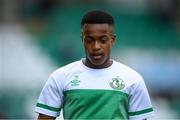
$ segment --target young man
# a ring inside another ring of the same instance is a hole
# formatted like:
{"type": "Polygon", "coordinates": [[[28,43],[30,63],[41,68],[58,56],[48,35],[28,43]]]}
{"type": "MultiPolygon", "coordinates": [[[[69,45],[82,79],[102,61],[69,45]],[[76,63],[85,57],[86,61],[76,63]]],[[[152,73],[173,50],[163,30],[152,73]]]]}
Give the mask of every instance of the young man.
{"type": "Polygon", "coordinates": [[[86,56],[85,58],[67,65],[58,69],[51,74],[42,91],[39,98],[35,111],[39,113],[38,119],[42,119],[47,118],[51,119],[55,119],[59,114],[61,109],[63,110],[63,115],[64,119],[145,119],[151,116],[153,112],[152,106],[150,100],[145,84],[142,77],[138,73],[126,66],[110,58],[111,48],[115,42],[114,27],[114,21],[112,16],[102,11],[91,11],[84,15],[81,22],[82,38],[82,42],[84,46],[86,56]]]}

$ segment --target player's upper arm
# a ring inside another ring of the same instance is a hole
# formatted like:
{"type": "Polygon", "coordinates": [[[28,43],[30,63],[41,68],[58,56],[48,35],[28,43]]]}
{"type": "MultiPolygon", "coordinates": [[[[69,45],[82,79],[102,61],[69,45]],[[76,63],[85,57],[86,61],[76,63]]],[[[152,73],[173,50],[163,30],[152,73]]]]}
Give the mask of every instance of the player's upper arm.
{"type": "Polygon", "coordinates": [[[149,94],[143,79],[137,84],[136,85],[136,86],[129,97],[129,119],[144,119],[152,117],[154,113],[153,110],[149,95],[149,94]]]}

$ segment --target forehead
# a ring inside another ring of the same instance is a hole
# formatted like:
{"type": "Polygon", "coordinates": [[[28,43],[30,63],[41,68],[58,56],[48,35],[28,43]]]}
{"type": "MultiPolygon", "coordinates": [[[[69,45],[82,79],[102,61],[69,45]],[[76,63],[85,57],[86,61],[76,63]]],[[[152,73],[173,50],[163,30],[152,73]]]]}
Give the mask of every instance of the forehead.
{"type": "Polygon", "coordinates": [[[104,34],[111,33],[113,28],[111,28],[113,27],[107,24],[84,24],[82,28],[83,33],[86,34],[104,34]]]}

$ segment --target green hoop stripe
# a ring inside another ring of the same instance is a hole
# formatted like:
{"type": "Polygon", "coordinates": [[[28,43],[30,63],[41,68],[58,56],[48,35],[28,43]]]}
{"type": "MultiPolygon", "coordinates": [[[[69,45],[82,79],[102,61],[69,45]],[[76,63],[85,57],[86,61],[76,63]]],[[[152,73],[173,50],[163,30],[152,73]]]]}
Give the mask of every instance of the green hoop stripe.
{"type": "Polygon", "coordinates": [[[90,94],[94,91],[99,91],[110,92],[114,93],[112,92],[117,93],[119,93],[128,97],[129,95],[127,93],[116,90],[111,90],[97,89],[71,89],[73,90],[68,90],[64,92],[67,93],[74,93],[72,92],[77,93],[75,92],[82,93],[88,93],[86,94],[90,93],[90,94]]]}
{"type": "Polygon", "coordinates": [[[52,111],[57,112],[61,111],[60,110],[60,108],[57,108],[46,105],[45,104],[37,103],[36,106],[42,108],[52,111]]]}
{"type": "Polygon", "coordinates": [[[153,108],[147,108],[149,109],[145,109],[140,111],[132,112],[128,112],[129,116],[133,116],[142,114],[150,112],[154,111],[153,110],[153,108]]]}

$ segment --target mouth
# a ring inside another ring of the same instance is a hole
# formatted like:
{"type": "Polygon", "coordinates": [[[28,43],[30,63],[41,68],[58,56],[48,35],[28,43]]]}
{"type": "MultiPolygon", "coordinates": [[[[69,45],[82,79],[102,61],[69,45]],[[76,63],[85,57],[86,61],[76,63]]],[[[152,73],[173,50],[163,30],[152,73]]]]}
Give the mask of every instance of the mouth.
{"type": "Polygon", "coordinates": [[[92,54],[93,59],[98,60],[102,58],[103,56],[103,54],[92,54]]]}

